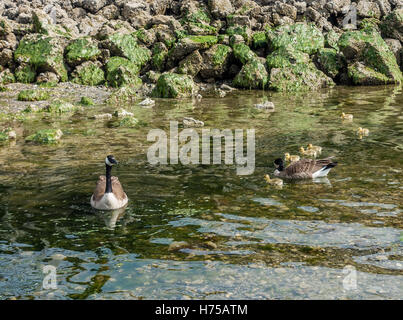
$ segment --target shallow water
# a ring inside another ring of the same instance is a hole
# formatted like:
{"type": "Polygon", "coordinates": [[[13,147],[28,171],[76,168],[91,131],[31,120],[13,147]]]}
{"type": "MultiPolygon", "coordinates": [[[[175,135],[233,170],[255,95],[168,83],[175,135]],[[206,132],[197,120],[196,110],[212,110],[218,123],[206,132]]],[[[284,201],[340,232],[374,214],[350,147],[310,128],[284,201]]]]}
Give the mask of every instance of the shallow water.
{"type": "MultiPolygon", "coordinates": [[[[221,99],[205,93],[201,102],[189,100],[158,100],[153,108],[138,107],[139,100],[124,107],[145,124],[137,129],[116,127],[116,121],[88,120],[89,115],[112,111],[116,108],[101,103],[82,112],[55,117],[32,115],[11,122],[3,120],[2,125],[14,126],[19,137],[16,143],[0,145],[0,298],[39,299],[189,299],[193,298],[210,299],[403,299],[403,228],[402,211],[403,93],[400,87],[339,87],[321,92],[294,95],[249,91],[236,91],[221,99]],[[176,165],[152,166],[147,161],[147,132],[154,128],[168,129],[170,120],[181,120],[185,115],[205,121],[205,128],[256,129],[256,167],[253,175],[237,176],[234,165],[176,165]],[[267,187],[262,175],[274,171],[272,161],[286,152],[297,155],[298,147],[310,143],[323,146],[322,156],[335,156],[339,164],[326,179],[285,184],[282,189],[267,187]],[[104,172],[103,160],[106,154],[113,154],[122,163],[114,169],[131,201],[124,212],[94,212],[89,205],[89,199],[98,176],[104,172]],[[65,134],[59,144],[48,146],[26,144],[23,138],[36,130],[47,127],[61,128],[65,134]],[[55,265],[57,273],[57,289],[42,288],[45,265],[55,265]],[[272,113],[259,112],[252,106],[265,99],[273,101],[277,109],[272,113]],[[345,266],[355,267],[356,288],[343,287],[343,281],[351,274],[345,266]],[[175,241],[187,241],[189,246],[178,251],[169,251],[168,246],[175,241]],[[370,135],[360,140],[355,130],[360,126],[370,129],[370,135]],[[354,122],[342,122],[339,117],[342,111],[354,114],[354,122]]],[[[0,93],[0,106],[22,108],[24,104],[10,100],[15,92],[0,93]]],[[[78,102],[82,94],[60,90],[59,94],[78,102]]]]}

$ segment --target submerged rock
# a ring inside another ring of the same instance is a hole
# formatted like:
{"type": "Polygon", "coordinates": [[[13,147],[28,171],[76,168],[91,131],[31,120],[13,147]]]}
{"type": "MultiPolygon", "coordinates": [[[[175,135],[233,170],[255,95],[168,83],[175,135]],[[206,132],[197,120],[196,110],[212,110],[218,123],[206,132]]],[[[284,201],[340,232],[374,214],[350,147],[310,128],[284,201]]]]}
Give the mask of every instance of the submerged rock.
{"type": "Polygon", "coordinates": [[[26,138],[26,141],[31,142],[35,142],[45,144],[58,142],[57,141],[62,137],[63,133],[60,129],[43,129],[38,131],[35,134],[31,135],[26,138]]]}
{"type": "Polygon", "coordinates": [[[188,243],[185,241],[180,241],[176,242],[172,242],[169,246],[168,249],[168,251],[180,251],[178,250],[186,248],[190,247],[189,243],[188,243]]]}
{"type": "Polygon", "coordinates": [[[187,75],[182,75],[174,73],[167,73],[160,76],[154,89],[152,92],[152,97],[169,98],[175,98],[188,97],[192,96],[194,88],[194,83],[191,77],[187,75]]]}
{"type": "Polygon", "coordinates": [[[15,131],[11,128],[7,128],[0,131],[0,142],[5,141],[12,140],[16,139],[17,136],[15,131]]]}
{"type": "Polygon", "coordinates": [[[137,127],[140,123],[138,119],[132,116],[125,116],[120,120],[119,125],[121,127],[126,127],[133,128],[137,127]]]}
{"type": "Polygon", "coordinates": [[[62,113],[73,112],[79,109],[80,108],[68,102],[59,100],[55,100],[57,101],[54,101],[47,106],[45,107],[44,111],[51,113],[62,113]]]}
{"type": "Polygon", "coordinates": [[[89,118],[94,119],[111,119],[113,117],[112,114],[108,113],[103,113],[105,114],[98,114],[91,117],[89,118]]]}
{"type": "Polygon", "coordinates": [[[195,119],[190,117],[185,117],[183,120],[183,124],[185,128],[198,127],[202,127],[204,126],[204,122],[200,120],[195,119]]]}
{"type": "Polygon", "coordinates": [[[133,117],[134,115],[133,113],[129,112],[122,108],[118,110],[116,110],[113,114],[113,116],[118,117],[133,117]]]}
{"type": "Polygon", "coordinates": [[[139,105],[144,106],[148,106],[155,105],[155,101],[149,98],[146,98],[146,99],[140,102],[139,105]]]}
{"type": "Polygon", "coordinates": [[[264,103],[258,104],[254,104],[255,108],[262,110],[269,111],[271,112],[275,110],[275,107],[273,102],[269,101],[265,101],[264,103]]]}

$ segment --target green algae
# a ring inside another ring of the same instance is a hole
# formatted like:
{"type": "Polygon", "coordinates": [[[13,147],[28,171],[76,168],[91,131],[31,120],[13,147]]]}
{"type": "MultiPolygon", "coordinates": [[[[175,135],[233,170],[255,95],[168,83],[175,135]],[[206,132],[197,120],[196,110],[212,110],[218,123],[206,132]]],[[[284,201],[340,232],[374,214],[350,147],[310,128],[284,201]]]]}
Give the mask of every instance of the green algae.
{"type": "Polygon", "coordinates": [[[233,85],[237,87],[249,89],[263,89],[267,86],[268,80],[268,74],[266,69],[263,63],[255,59],[244,64],[242,68],[233,81],[233,85]]]}
{"type": "Polygon", "coordinates": [[[257,56],[246,44],[242,43],[238,43],[233,46],[233,51],[235,58],[236,58],[243,64],[244,64],[250,61],[255,60],[257,56]]]}
{"type": "Polygon", "coordinates": [[[36,133],[29,136],[25,139],[28,142],[34,142],[44,144],[52,144],[57,142],[62,137],[63,133],[60,129],[43,129],[36,132],[36,133]]]}
{"type": "Polygon", "coordinates": [[[105,75],[103,70],[98,64],[91,62],[87,62],[82,65],[78,66],[75,70],[72,75],[72,82],[83,85],[87,85],[94,86],[103,84],[105,80],[105,75]]]}
{"type": "Polygon", "coordinates": [[[36,76],[36,72],[34,68],[31,65],[27,64],[21,66],[15,70],[15,77],[17,82],[26,83],[33,83],[35,80],[36,76]]]}
{"type": "Polygon", "coordinates": [[[178,74],[174,73],[167,73],[163,74],[158,78],[157,83],[152,93],[152,97],[169,98],[175,98],[188,97],[192,95],[194,86],[194,83],[191,77],[187,75],[178,74]]]}
{"type": "Polygon", "coordinates": [[[49,92],[41,90],[26,89],[28,90],[24,90],[20,91],[17,97],[17,100],[22,101],[36,101],[45,100],[49,99],[50,95],[49,92]]]}
{"type": "Polygon", "coordinates": [[[107,72],[107,81],[110,86],[115,87],[119,87],[129,85],[129,84],[138,86],[142,83],[140,78],[138,76],[139,68],[138,64],[134,63],[127,59],[120,57],[113,57],[109,59],[109,60],[106,66],[107,72]]]}
{"type": "Polygon", "coordinates": [[[70,42],[66,49],[66,60],[69,64],[73,65],[80,64],[83,62],[91,60],[95,60],[100,56],[101,52],[96,44],[88,37],[84,37],[82,38],[76,39],[70,42]]]}

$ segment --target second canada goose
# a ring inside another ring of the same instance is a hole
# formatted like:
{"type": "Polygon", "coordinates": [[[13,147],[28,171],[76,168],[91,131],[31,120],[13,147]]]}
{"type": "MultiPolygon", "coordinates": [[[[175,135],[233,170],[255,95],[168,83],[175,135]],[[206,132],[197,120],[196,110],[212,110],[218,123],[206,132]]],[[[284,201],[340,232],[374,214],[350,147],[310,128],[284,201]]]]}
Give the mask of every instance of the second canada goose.
{"type": "Polygon", "coordinates": [[[117,177],[111,175],[112,166],[118,163],[112,155],[108,155],[105,159],[106,172],[106,176],[100,176],[90,202],[92,207],[99,210],[113,210],[121,208],[125,206],[128,202],[128,198],[126,194],[123,190],[122,186],[117,177]]]}
{"type": "Polygon", "coordinates": [[[274,175],[281,178],[290,179],[309,179],[327,176],[330,170],[337,165],[337,162],[333,162],[330,157],[328,158],[315,160],[316,159],[302,159],[299,161],[292,163],[287,167],[285,169],[283,159],[279,158],[274,161],[276,168],[274,175]]]}

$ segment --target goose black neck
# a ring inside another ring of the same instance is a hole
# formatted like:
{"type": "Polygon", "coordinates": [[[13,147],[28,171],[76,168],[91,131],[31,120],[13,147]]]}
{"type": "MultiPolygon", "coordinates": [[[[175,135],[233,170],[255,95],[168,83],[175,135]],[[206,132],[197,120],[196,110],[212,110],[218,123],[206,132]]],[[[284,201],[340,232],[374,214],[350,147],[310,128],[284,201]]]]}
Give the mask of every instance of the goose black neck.
{"type": "Polygon", "coordinates": [[[284,169],[284,165],[282,164],[281,163],[278,167],[279,172],[280,171],[283,171],[284,169]]]}
{"type": "Polygon", "coordinates": [[[111,174],[112,166],[110,166],[106,164],[106,186],[105,193],[112,193],[112,189],[111,174]]]}

